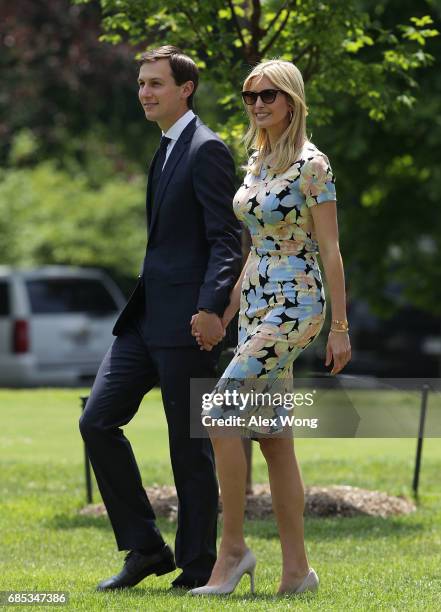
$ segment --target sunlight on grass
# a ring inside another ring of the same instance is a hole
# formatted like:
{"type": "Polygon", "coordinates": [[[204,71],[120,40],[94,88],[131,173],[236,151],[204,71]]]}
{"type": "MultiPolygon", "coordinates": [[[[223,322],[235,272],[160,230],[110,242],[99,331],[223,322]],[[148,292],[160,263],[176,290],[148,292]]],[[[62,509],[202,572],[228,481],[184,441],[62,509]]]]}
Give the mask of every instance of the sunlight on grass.
{"type": "MultiPolygon", "coordinates": [[[[315,610],[437,609],[441,594],[439,571],[441,559],[441,518],[439,482],[441,451],[439,439],[427,439],[424,444],[420,506],[414,515],[383,520],[366,517],[350,519],[306,519],[306,539],[311,563],[321,577],[321,588],[317,595],[295,599],[274,597],[280,575],[280,549],[274,521],[250,521],[246,523],[247,539],[257,556],[257,596],[250,597],[248,580],[243,580],[237,592],[227,599],[192,599],[184,594],[177,594],[167,591],[173,575],[147,579],[129,593],[94,593],[94,584],[120,568],[124,554],[116,552],[113,535],[107,519],[79,516],[78,511],[84,504],[83,446],[78,429],[81,396],[89,390],[46,390],[0,391],[0,407],[3,417],[0,438],[1,473],[0,544],[0,590],[65,590],[70,592],[70,608],[77,610],[211,610],[236,609],[280,610],[288,608],[315,610]]],[[[415,439],[298,439],[296,445],[306,485],[348,484],[409,496],[415,451],[415,439]]],[[[159,391],[155,389],[143,402],[136,417],[125,430],[132,443],[146,485],[172,483],[165,419],[159,391]]],[[[255,483],[267,481],[266,467],[257,446],[253,444],[253,475],[255,483]]],[[[176,525],[160,519],[160,525],[167,541],[173,546],[176,525]]]]}

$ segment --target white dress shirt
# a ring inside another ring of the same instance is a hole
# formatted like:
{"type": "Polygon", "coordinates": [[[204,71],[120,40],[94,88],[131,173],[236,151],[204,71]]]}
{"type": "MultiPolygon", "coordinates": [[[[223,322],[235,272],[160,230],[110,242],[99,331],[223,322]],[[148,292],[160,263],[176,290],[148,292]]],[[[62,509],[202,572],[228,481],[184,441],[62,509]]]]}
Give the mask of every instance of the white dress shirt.
{"type": "Polygon", "coordinates": [[[195,116],[194,112],[192,110],[188,110],[185,114],[178,119],[167,131],[166,133],[162,132],[162,135],[166,137],[171,139],[167,146],[166,155],[163,167],[163,169],[166,164],[171,152],[177,141],[183,131],[195,116]]]}

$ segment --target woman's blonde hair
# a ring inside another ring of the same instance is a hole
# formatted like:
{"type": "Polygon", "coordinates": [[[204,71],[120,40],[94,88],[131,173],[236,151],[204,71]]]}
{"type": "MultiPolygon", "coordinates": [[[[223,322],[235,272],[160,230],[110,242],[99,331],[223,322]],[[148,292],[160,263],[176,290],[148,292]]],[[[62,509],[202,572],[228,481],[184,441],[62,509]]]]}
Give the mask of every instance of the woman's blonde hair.
{"type": "Polygon", "coordinates": [[[255,66],[245,80],[243,86],[243,90],[248,90],[252,80],[256,77],[265,76],[270,79],[276,88],[284,92],[293,108],[292,118],[288,126],[277,142],[273,150],[271,150],[269,138],[266,129],[257,127],[254,116],[251,112],[247,110],[250,122],[249,128],[243,139],[248,150],[251,148],[256,150],[257,154],[253,155],[247,169],[256,175],[260,173],[264,161],[271,169],[271,173],[277,174],[286,171],[299,157],[304,144],[307,140],[306,129],[306,117],[308,113],[305,98],[303,78],[298,68],[291,62],[275,59],[262,62],[255,66]]]}

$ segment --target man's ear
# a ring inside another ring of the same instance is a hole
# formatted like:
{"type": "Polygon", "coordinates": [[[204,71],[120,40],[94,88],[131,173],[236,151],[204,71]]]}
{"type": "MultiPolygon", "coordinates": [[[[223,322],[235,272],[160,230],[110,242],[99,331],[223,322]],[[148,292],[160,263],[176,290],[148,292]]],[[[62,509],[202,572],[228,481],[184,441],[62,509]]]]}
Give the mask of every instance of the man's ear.
{"type": "Polygon", "coordinates": [[[186,81],[182,86],[182,93],[185,94],[185,98],[188,98],[193,93],[194,89],[194,82],[192,81],[186,81]]]}

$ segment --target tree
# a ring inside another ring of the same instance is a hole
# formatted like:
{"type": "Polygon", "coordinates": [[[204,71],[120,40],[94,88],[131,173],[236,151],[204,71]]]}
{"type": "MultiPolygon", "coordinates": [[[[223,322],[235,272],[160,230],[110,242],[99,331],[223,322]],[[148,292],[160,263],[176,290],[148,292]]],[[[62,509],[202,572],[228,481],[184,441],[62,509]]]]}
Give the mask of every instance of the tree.
{"type": "MultiPolygon", "coordinates": [[[[404,286],[404,298],[426,310],[436,312],[441,299],[438,269],[441,221],[437,206],[441,187],[439,164],[441,78],[433,57],[441,54],[441,37],[435,37],[441,18],[441,8],[432,0],[363,0],[335,1],[215,0],[209,2],[168,0],[160,5],[150,0],[100,0],[88,0],[85,6],[71,6],[67,0],[20,0],[0,6],[0,69],[2,76],[0,103],[1,159],[10,165],[2,180],[20,177],[29,186],[49,184],[37,162],[52,157],[51,172],[62,171],[58,178],[79,188],[78,206],[92,201],[94,189],[101,199],[103,186],[121,174],[136,183],[137,205],[142,216],[142,181],[134,174],[145,167],[157,143],[156,128],[143,121],[136,97],[134,53],[150,45],[177,43],[196,58],[202,68],[202,82],[195,101],[200,115],[235,149],[239,168],[246,154],[240,145],[245,119],[238,91],[251,65],[263,57],[279,56],[297,62],[305,77],[309,109],[308,132],[330,156],[337,179],[341,241],[351,294],[366,297],[379,313],[387,316],[396,305],[383,290],[392,281],[404,286]],[[103,42],[98,42],[100,18],[104,26],[103,42]]],[[[96,265],[100,260],[120,277],[131,276],[138,267],[139,252],[129,248],[129,259],[112,257],[113,242],[121,237],[118,222],[112,225],[110,213],[104,225],[95,225],[107,236],[96,253],[74,243],[79,232],[64,236],[60,229],[46,234],[57,246],[17,239],[27,250],[19,250],[14,262],[48,260],[96,265]],[[61,242],[72,245],[71,250],[60,247],[61,242]]],[[[39,218],[24,214],[20,230],[12,213],[20,208],[19,180],[12,210],[8,191],[1,191],[3,257],[12,262],[7,234],[32,232],[39,218]]],[[[118,214],[127,207],[133,221],[134,191],[125,195],[119,190],[120,202],[108,195],[118,214]]],[[[53,201],[38,187],[39,200],[32,203],[43,211],[45,200],[53,201]]],[[[82,240],[96,241],[89,231],[81,231],[82,240]]],[[[52,224],[59,223],[59,211],[53,211],[52,224]]],[[[60,201],[64,200],[60,182],[56,185],[60,201]]],[[[137,232],[136,244],[141,248],[142,232],[137,232]]],[[[51,222],[50,214],[44,222],[47,229],[51,222]]]]}
{"type": "Polygon", "coordinates": [[[439,9],[433,0],[416,4],[408,1],[334,0],[215,0],[211,2],[170,0],[159,5],[152,0],[101,0],[104,32],[102,40],[114,43],[125,41],[140,47],[169,43],[182,47],[194,57],[203,71],[203,80],[210,82],[220,103],[229,113],[228,121],[218,126],[218,132],[235,149],[238,159],[243,160],[243,152],[239,147],[245,121],[238,91],[244,77],[252,65],[264,58],[276,56],[297,63],[305,78],[309,110],[309,131],[328,142],[342,195],[339,215],[345,263],[349,271],[351,295],[365,297],[380,315],[387,316],[400,304],[388,294],[387,287],[396,283],[402,286],[404,299],[430,312],[438,312],[441,296],[438,269],[441,222],[437,207],[441,184],[436,151],[440,134],[432,118],[439,115],[441,83],[431,50],[439,50],[438,30],[434,25],[434,18],[439,23],[439,9]],[[429,159],[423,154],[428,142],[432,153],[429,159]],[[424,95],[425,104],[417,103],[417,95],[424,95]],[[417,74],[423,81],[424,91],[416,80],[417,74]],[[428,205],[415,208],[422,198],[428,205]]]}
{"type": "Polygon", "coordinates": [[[54,160],[47,160],[28,167],[17,165],[25,156],[29,157],[37,144],[30,134],[21,133],[11,148],[11,167],[0,170],[0,260],[3,264],[34,266],[52,264],[59,264],[102,267],[111,273],[125,289],[129,288],[140,269],[146,237],[145,230],[145,212],[142,205],[144,197],[144,182],[141,176],[133,177],[129,182],[123,174],[108,180],[102,186],[92,188],[85,175],[79,174],[75,176],[57,166],[54,160]]]}
{"type": "MultiPolygon", "coordinates": [[[[231,145],[236,146],[243,131],[244,118],[238,92],[244,77],[252,65],[267,57],[276,56],[292,61],[300,67],[307,85],[312,127],[329,122],[333,114],[333,104],[342,96],[351,96],[372,120],[383,120],[387,113],[415,104],[416,83],[413,77],[418,69],[431,63],[434,59],[425,49],[426,41],[437,34],[429,16],[412,17],[408,23],[385,27],[378,17],[374,20],[368,12],[362,10],[358,0],[247,0],[214,0],[208,3],[197,0],[172,0],[159,4],[154,0],[101,0],[104,32],[103,41],[117,43],[124,41],[140,46],[169,43],[182,47],[193,56],[216,91],[220,103],[233,113],[228,123],[218,131],[231,145]]],[[[89,0],[75,0],[82,4],[89,0]]]]}
{"type": "Polygon", "coordinates": [[[0,72],[2,85],[0,97],[0,163],[6,162],[14,138],[18,131],[24,128],[30,129],[39,142],[39,159],[53,157],[62,165],[76,159],[83,164],[93,136],[96,142],[104,143],[103,152],[114,160],[114,170],[124,171],[129,161],[145,155],[145,143],[138,137],[140,112],[136,94],[137,68],[133,58],[135,50],[128,44],[113,45],[99,42],[100,26],[100,6],[95,0],[86,6],[76,6],[67,0],[16,0],[0,3],[0,72]],[[120,154],[123,145],[124,155],[120,154]]]}
{"type": "MultiPolygon", "coordinates": [[[[441,250],[441,217],[440,210],[441,176],[440,165],[441,121],[441,75],[438,65],[432,63],[419,71],[417,99],[412,108],[403,107],[401,111],[389,115],[384,122],[367,122],[349,98],[342,98],[335,108],[332,125],[322,127],[320,132],[321,142],[326,150],[332,150],[337,178],[337,190],[341,195],[339,216],[343,256],[347,266],[350,294],[368,299],[371,309],[386,319],[406,303],[439,317],[441,297],[439,262],[441,250]]],[[[413,0],[366,0],[365,7],[388,27],[394,20],[399,10],[402,20],[410,17],[416,8],[413,0]]],[[[441,37],[437,37],[429,43],[434,57],[441,57],[441,37]]],[[[438,28],[441,21],[441,5],[433,3],[432,16],[438,28]]],[[[420,3],[420,10],[430,10],[430,3],[420,3]]],[[[411,327],[416,329],[417,321],[408,321],[411,327]]]]}

